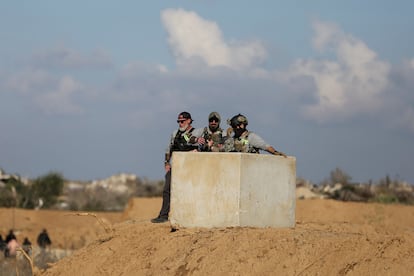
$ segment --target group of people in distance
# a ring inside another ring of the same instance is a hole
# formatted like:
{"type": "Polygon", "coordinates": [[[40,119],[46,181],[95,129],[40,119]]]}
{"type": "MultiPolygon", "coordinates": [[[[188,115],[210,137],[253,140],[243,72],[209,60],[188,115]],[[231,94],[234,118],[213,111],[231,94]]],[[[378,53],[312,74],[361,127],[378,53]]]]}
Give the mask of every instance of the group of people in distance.
{"type": "MultiPolygon", "coordinates": [[[[15,235],[13,230],[10,230],[4,241],[0,234],[0,250],[4,252],[4,257],[12,257],[16,256],[17,250],[20,246],[15,235]]],[[[43,229],[37,238],[37,243],[41,250],[45,250],[52,243],[46,229],[43,229]]],[[[32,249],[32,245],[28,238],[25,237],[21,247],[28,255],[31,255],[32,249]]]]}
{"type": "Polygon", "coordinates": [[[167,222],[169,217],[170,205],[171,175],[171,167],[170,160],[174,151],[190,151],[213,152],[231,152],[258,153],[263,150],[271,154],[287,157],[283,152],[278,151],[255,133],[247,130],[248,120],[243,114],[237,114],[227,121],[230,126],[225,133],[220,126],[221,120],[221,115],[217,112],[211,112],[208,117],[208,126],[203,128],[194,128],[192,125],[193,120],[189,112],[184,111],[179,114],[177,119],[178,127],[172,134],[165,155],[165,182],[163,192],[163,201],[159,215],[150,221],[154,223],[160,223],[167,222]]]}

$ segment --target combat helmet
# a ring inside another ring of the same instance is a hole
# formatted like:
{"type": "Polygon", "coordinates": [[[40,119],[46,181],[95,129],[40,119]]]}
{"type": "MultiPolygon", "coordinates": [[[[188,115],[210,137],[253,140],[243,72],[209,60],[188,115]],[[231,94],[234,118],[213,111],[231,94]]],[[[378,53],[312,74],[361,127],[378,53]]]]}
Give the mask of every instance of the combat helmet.
{"type": "Polygon", "coordinates": [[[228,123],[231,127],[236,128],[238,125],[243,124],[246,126],[248,125],[248,121],[246,117],[243,115],[239,113],[240,114],[233,116],[230,120],[229,118],[228,123]]]}
{"type": "Polygon", "coordinates": [[[211,112],[208,117],[208,120],[215,118],[218,123],[220,123],[221,119],[220,114],[217,112],[211,112]]]}

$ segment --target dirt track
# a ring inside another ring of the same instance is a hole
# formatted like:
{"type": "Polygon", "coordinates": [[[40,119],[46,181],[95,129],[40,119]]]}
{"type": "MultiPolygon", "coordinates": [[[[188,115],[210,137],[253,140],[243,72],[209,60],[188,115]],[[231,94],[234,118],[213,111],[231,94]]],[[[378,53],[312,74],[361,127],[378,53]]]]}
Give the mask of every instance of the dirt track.
{"type": "MultiPolygon", "coordinates": [[[[123,214],[106,214],[108,220],[114,222],[114,233],[106,233],[94,218],[71,217],[71,224],[75,224],[84,231],[90,227],[91,237],[96,234],[96,239],[87,246],[57,263],[41,275],[226,275],[413,275],[414,267],[414,206],[389,205],[339,202],[330,200],[297,200],[296,223],[295,229],[274,229],[236,228],[212,229],[181,229],[172,233],[169,224],[151,224],[148,219],[156,215],[161,203],[159,198],[133,200],[123,214]]],[[[45,216],[56,224],[56,228],[63,236],[69,220],[57,221],[53,211],[45,216]]]]}

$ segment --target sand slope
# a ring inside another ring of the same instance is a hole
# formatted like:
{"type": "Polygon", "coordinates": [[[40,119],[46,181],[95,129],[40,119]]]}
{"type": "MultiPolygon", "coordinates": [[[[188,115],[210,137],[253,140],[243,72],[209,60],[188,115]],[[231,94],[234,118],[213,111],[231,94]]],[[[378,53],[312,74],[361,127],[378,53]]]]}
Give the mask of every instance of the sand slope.
{"type": "Polygon", "coordinates": [[[121,217],[125,220],[114,225],[114,233],[101,233],[96,240],[69,257],[62,260],[41,275],[236,275],[413,275],[414,267],[414,206],[389,205],[356,203],[347,203],[329,200],[297,200],[296,225],[295,229],[264,229],[242,228],[206,229],[181,229],[172,233],[169,224],[152,224],[147,220],[157,214],[161,201],[158,197],[153,199],[134,199],[121,217]]]}

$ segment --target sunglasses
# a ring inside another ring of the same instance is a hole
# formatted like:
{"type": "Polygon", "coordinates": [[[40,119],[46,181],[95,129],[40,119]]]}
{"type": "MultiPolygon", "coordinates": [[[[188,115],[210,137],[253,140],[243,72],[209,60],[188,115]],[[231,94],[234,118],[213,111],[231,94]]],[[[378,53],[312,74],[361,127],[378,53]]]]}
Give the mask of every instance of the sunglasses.
{"type": "Polygon", "coordinates": [[[187,120],[177,120],[177,123],[181,124],[179,123],[183,123],[187,120]]]}
{"type": "Polygon", "coordinates": [[[217,122],[220,121],[216,118],[213,118],[209,119],[209,122],[213,122],[213,121],[217,122]]]}

